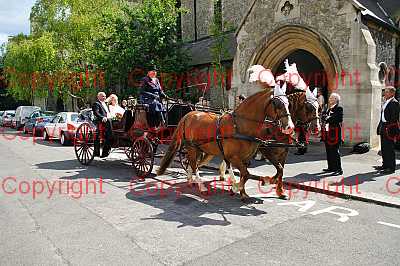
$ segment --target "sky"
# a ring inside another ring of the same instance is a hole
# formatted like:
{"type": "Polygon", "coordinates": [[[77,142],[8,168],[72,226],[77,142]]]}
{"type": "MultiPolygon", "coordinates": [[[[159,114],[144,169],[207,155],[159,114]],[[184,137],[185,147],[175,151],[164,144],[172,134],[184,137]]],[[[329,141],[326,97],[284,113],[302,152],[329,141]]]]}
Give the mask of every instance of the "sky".
{"type": "Polygon", "coordinates": [[[34,4],[36,0],[0,0],[0,45],[8,40],[8,36],[13,35],[20,33],[29,34],[30,30],[30,26],[29,17],[31,9],[34,4]]]}

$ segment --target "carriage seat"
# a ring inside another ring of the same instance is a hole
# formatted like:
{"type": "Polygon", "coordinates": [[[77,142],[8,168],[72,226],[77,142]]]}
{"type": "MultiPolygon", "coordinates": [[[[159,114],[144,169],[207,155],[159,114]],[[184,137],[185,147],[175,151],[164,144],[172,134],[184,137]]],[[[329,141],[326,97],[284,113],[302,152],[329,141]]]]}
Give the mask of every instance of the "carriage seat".
{"type": "Polygon", "coordinates": [[[135,110],[138,109],[143,109],[148,110],[149,109],[149,105],[147,104],[146,104],[139,103],[135,105],[135,110]]]}
{"type": "Polygon", "coordinates": [[[147,104],[137,104],[134,109],[134,119],[133,126],[136,128],[144,129],[148,129],[149,127],[147,117],[149,109],[149,105],[147,104]]]}
{"type": "Polygon", "coordinates": [[[120,132],[126,132],[129,130],[133,123],[133,118],[132,111],[130,110],[126,110],[121,120],[121,121],[112,121],[113,131],[120,132]]]}

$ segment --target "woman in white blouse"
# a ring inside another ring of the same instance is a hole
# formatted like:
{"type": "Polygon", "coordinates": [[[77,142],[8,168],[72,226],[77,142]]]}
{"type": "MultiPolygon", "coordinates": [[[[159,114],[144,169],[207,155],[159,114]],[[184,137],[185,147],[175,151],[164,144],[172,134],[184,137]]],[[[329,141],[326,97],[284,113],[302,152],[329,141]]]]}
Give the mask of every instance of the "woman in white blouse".
{"type": "Polygon", "coordinates": [[[111,94],[106,100],[106,102],[110,105],[108,105],[111,116],[111,118],[119,117],[120,118],[122,117],[125,111],[123,108],[118,105],[118,98],[115,94],[111,94]]]}

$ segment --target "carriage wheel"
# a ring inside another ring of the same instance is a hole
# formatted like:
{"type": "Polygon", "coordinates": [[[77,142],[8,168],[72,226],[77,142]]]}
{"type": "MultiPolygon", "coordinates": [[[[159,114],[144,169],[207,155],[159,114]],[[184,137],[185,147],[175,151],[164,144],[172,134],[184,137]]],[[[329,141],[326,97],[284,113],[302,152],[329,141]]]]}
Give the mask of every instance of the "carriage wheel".
{"type": "Polygon", "coordinates": [[[187,172],[187,170],[189,166],[189,161],[187,157],[187,151],[185,147],[183,145],[179,151],[179,160],[181,165],[183,169],[187,172]]]}
{"type": "Polygon", "coordinates": [[[128,146],[130,147],[126,147],[125,146],[124,151],[129,161],[130,160],[132,159],[132,146],[128,146]]]}
{"type": "Polygon", "coordinates": [[[82,123],[78,128],[75,134],[74,143],[74,148],[76,156],[79,162],[83,165],[88,165],[93,161],[94,157],[94,129],[87,123],[82,123]]]}
{"type": "Polygon", "coordinates": [[[146,138],[139,138],[134,141],[132,148],[131,158],[133,166],[136,172],[138,178],[144,179],[152,172],[154,161],[153,144],[146,138]]]}

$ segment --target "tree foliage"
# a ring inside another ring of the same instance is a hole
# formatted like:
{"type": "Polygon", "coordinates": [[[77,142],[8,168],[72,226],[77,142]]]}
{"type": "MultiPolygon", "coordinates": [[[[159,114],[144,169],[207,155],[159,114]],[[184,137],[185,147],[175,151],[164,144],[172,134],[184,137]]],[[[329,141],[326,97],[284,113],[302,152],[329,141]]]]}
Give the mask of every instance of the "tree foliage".
{"type": "MultiPolygon", "coordinates": [[[[223,73],[227,72],[223,64],[224,59],[228,56],[228,41],[226,33],[223,28],[231,30],[232,26],[228,23],[223,21],[221,2],[221,0],[214,0],[214,16],[212,22],[210,26],[209,32],[213,39],[213,43],[210,48],[210,52],[212,56],[212,64],[218,74],[217,77],[224,77],[223,73]]],[[[225,83],[222,78],[217,80],[218,88],[213,88],[222,91],[222,107],[224,110],[226,106],[225,97],[225,90],[224,85],[225,83]]]]}
{"type": "Polygon", "coordinates": [[[86,64],[93,63],[94,45],[95,41],[101,37],[101,31],[102,27],[101,20],[106,14],[117,13],[119,6],[119,1],[109,0],[98,0],[94,1],[80,0],[38,0],[32,9],[30,17],[34,36],[40,36],[44,33],[49,32],[54,36],[55,44],[59,53],[60,60],[63,67],[72,68],[84,68],[86,64]]]}
{"type": "Polygon", "coordinates": [[[58,62],[56,54],[57,50],[55,48],[51,34],[45,33],[41,37],[34,39],[27,37],[23,40],[20,35],[15,41],[10,41],[7,47],[7,52],[4,61],[4,65],[8,77],[10,94],[19,100],[30,100],[34,95],[43,97],[47,96],[47,88],[46,84],[43,80],[35,87],[36,83],[32,82],[32,77],[33,79],[37,73],[39,78],[41,73],[48,73],[55,70],[58,62]]]}
{"type": "Polygon", "coordinates": [[[166,72],[179,72],[185,69],[186,58],[179,49],[180,45],[177,39],[177,20],[180,10],[176,5],[176,0],[144,0],[136,4],[128,3],[122,0],[98,0],[94,1],[80,0],[37,0],[30,15],[32,34],[28,36],[19,35],[15,37],[8,43],[4,62],[10,86],[10,93],[18,99],[30,99],[34,96],[47,97],[48,92],[60,95],[65,98],[72,93],[84,97],[89,97],[104,80],[99,73],[106,73],[105,81],[108,87],[118,84],[123,88],[127,87],[128,74],[135,68],[142,68],[154,64],[166,72]]]}
{"type": "Polygon", "coordinates": [[[148,66],[155,65],[163,72],[181,72],[186,69],[187,56],[180,49],[181,45],[177,38],[177,21],[179,13],[183,10],[176,7],[176,0],[143,0],[142,3],[134,5],[126,5],[121,9],[122,13],[117,16],[110,15],[103,17],[103,38],[97,42],[98,48],[98,62],[101,67],[108,70],[110,82],[126,81],[129,72],[135,69],[146,69],[148,66]]]}

